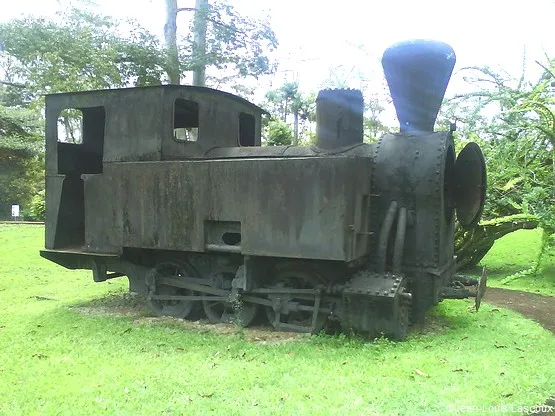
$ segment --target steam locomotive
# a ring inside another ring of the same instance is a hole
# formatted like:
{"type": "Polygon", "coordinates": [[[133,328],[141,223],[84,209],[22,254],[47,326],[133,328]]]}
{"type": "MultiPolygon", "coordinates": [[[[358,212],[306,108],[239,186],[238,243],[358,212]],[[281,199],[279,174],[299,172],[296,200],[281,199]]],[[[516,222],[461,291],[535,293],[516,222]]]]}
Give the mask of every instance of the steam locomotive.
{"type": "Polygon", "coordinates": [[[477,308],[485,288],[485,275],[479,281],[455,274],[454,239],[455,214],[462,227],[471,227],[479,221],[485,198],[485,162],[479,146],[469,142],[456,159],[452,131],[432,131],[456,59],[451,47],[441,42],[420,40],[397,43],[384,52],[382,63],[400,124],[400,133],[387,135],[372,144],[363,143],[363,98],[360,90],[334,89],[320,91],[316,103],[316,145],[308,147],[292,146],[260,147],[263,109],[235,95],[204,87],[169,85],[47,95],[46,100],[46,241],[41,256],[69,269],[90,269],[96,282],[127,275],[131,290],[145,295],[154,313],[184,318],[201,307],[211,322],[237,321],[247,326],[263,311],[275,329],[315,333],[332,320],[345,330],[404,339],[410,322],[423,323],[426,310],[446,298],[475,297],[477,308]],[[67,141],[67,112],[79,117],[79,134],[67,141]]]}

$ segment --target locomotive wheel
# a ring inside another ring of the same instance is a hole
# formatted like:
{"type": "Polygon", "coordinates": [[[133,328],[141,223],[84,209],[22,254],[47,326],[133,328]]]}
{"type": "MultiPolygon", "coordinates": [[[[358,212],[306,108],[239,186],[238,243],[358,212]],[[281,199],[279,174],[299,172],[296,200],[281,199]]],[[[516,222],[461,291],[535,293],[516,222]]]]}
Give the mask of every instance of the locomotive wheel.
{"type": "MultiPolygon", "coordinates": [[[[291,289],[313,289],[321,285],[325,285],[325,280],[316,272],[307,268],[301,268],[292,266],[279,269],[272,282],[270,288],[291,289]]],[[[276,322],[276,313],[272,307],[265,307],[266,314],[269,321],[275,329],[280,330],[280,323],[294,325],[305,329],[301,332],[317,333],[323,329],[327,320],[327,315],[320,313],[317,316],[315,325],[313,328],[313,311],[292,311],[287,314],[281,314],[280,322],[276,322]]],[[[316,302],[312,299],[296,298],[294,294],[283,294],[281,298],[299,303],[300,305],[314,307],[316,302]]],[[[276,297],[280,295],[274,295],[269,298],[276,297]]]]}
{"type": "MultiPolygon", "coordinates": [[[[165,277],[177,278],[186,277],[196,277],[197,273],[186,261],[174,259],[159,262],[147,277],[147,285],[149,288],[149,294],[154,295],[183,296],[195,295],[192,291],[167,285],[158,284],[157,279],[165,277]]],[[[196,305],[196,301],[182,300],[166,300],[152,299],[148,295],[147,300],[148,305],[153,312],[160,316],[170,316],[183,319],[190,315],[196,305]]]]}
{"type": "MultiPolygon", "coordinates": [[[[258,305],[236,299],[237,301],[207,300],[202,301],[204,311],[210,323],[236,323],[241,326],[245,327],[251,324],[255,317],[258,309],[258,305]]],[[[213,286],[222,289],[231,290],[232,285],[232,281],[235,276],[237,267],[233,267],[227,266],[215,273],[212,277],[213,286]]]]}
{"type": "Polygon", "coordinates": [[[251,324],[255,317],[257,312],[257,305],[239,300],[232,302],[203,300],[203,308],[209,321],[212,323],[236,323],[241,326],[245,327],[251,324]]]}

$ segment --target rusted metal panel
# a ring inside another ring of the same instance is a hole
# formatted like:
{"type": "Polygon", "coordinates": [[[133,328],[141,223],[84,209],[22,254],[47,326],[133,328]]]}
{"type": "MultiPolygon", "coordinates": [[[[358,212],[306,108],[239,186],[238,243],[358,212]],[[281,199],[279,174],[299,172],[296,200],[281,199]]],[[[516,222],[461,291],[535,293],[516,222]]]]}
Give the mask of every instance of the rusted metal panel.
{"type": "Polygon", "coordinates": [[[355,195],[368,192],[370,163],[368,159],[341,157],[329,158],[307,158],[236,160],[184,161],[156,163],[126,163],[106,164],[103,175],[90,175],[85,178],[87,246],[94,251],[105,251],[104,245],[204,252],[206,243],[205,221],[241,222],[241,253],[248,255],[308,258],[349,261],[362,253],[356,246],[355,212],[361,209],[360,199],[355,195]]]}
{"type": "Polygon", "coordinates": [[[161,156],[162,138],[170,134],[171,124],[167,125],[162,122],[164,114],[169,113],[167,105],[163,100],[163,89],[152,89],[145,92],[139,90],[134,92],[128,91],[124,94],[114,94],[107,102],[108,107],[106,111],[110,118],[110,122],[106,126],[106,133],[104,141],[104,153],[103,158],[104,162],[121,161],[160,160],[161,156]],[[141,122],[137,122],[139,115],[141,122]]]}
{"type": "Polygon", "coordinates": [[[103,174],[87,175],[82,175],[84,183],[85,227],[85,250],[90,252],[119,253],[122,251],[122,239],[124,222],[123,219],[123,209],[128,210],[129,206],[122,206],[119,196],[126,185],[126,181],[119,181],[113,177],[113,172],[104,170],[103,174]]]}
{"type": "Polygon", "coordinates": [[[67,94],[59,94],[47,96],[47,124],[46,137],[48,155],[47,166],[51,172],[57,172],[58,163],[57,140],[57,120],[61,110],[71,108],[104,107],[108,121],[106,124],[103,151],[103,161],[143,160],[160,160],[161,138],[170,130],[171,125],[166,129],[161,120],[161,114],[166,111],[163,100],[163,89],[160,87],[147,88],[97,91],[67,94]],[[136,122],[140,113],[141,123],[136,122]]]}
{"type": "Polygon", "coordinates": [[[48,249],[55,249],[55,244],[56,232],[58,225],[60,203],[63,183],[65,176],[61,175],[46,175],[46,198],[45,205],[46,203],[45,231],[45,247],[48,249]]]}

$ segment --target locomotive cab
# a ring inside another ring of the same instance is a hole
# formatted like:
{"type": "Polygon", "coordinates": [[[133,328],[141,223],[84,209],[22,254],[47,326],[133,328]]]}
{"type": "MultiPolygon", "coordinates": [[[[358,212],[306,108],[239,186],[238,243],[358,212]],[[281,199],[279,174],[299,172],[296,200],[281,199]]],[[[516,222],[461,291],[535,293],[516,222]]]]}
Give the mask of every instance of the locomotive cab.
{"type": "Polygon", "coordinates": [[[207,150],[218,147],[260,146],[261,116],[266,112],[257,106],[237,96],[208,88],[185,86],[166,85],[162,86],[56,94],[46,96],[46,184],[47,190],[46,249],[83,249],[85,245],[85,211],[94,212],[94,206],[85,207],[85,182],[103,173],[105,167],[114,163],[143,161],[148,162],[202,157],[207,150]]]}

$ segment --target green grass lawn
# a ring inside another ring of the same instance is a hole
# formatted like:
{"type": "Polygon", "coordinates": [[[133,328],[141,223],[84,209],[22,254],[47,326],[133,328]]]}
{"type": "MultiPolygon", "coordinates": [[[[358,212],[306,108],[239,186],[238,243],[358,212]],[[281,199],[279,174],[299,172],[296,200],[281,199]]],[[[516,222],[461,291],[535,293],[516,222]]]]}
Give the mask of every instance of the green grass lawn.
{"type": "Polygon", "coordinates": [[[203,414],[226,415],[362,415],[444,415],[463,406],[515,406],[529,406],[541,403],[555,390],[555,362],[547,352],[555,351],[555,337],[537,324],[509,311],[484,305],[477,314],[472,312],[472,301],[446,301],[434,310],[424,331],[411,333],[407,341],[399,343],[382,340],[369,342],[342,336],[254,337],[247,331],[233,330],[226,334],[214,329],[170,319],[150,319],[142,309],[125,309],[133,300],[123,295],[127,287],[123,279],[94,284],[90,272],[68,271],[40,258],[37,253],[42,245],[42,226],[0,226],[0,415],[186,415],[203,414]]]}
{"type": "Polygon", "coordinates": [[[555,296],[555,251],[549,250],[544,255],[537,275],[521,276],[505,284],[504,279],[514,274],[530,268],[537,260],[541,245],[541,230],[520,230],[509,234],[497,241],[479,265],[486,266],[488,277],[488,286],[492,286],[538,293],[546,295],[555,296]]]}

